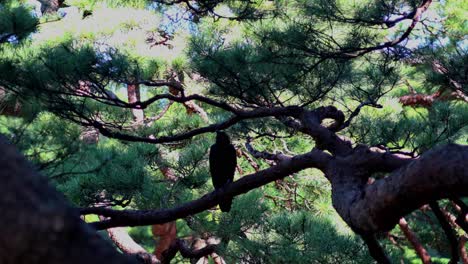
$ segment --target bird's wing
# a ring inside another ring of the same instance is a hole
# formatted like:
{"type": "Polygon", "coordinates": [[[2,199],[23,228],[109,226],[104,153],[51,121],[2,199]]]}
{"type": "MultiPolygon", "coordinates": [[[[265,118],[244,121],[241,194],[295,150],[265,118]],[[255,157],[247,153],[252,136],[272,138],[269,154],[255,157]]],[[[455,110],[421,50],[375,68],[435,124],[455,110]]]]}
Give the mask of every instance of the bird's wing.
{"type": "Polygon", "coordinates": [[[209,159],[210,171],[210,172],[212,179],[213,184],[215,188],[220,188],[224,185],[226,176],[223,174],[227,173],[224,170],[225,163],[222,149],[216,144],[214,144],[210,149],[209,159]]]}
{"type": "Polygon", "coordinates": [[[236,167],[237,163],[237,154],[235,149],[233,145],[231,144],[230,144],[227,150],[228,157],[227,155],[226,159],[227,163],[226,165],[229,172],[228,175],[230,181],[232,182],[234,177],[236,167]]]}

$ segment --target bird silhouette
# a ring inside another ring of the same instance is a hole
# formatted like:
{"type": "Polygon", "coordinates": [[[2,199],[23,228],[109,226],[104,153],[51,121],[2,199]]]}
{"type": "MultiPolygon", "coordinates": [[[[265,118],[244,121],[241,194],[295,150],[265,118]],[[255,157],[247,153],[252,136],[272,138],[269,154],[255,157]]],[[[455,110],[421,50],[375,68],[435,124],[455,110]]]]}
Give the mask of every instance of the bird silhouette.
{"type": "MultiPolygon", "coordinates": [[[[210,171],[214,188],[218,190],[222,188],[233,181],[237,161],[236,158],[236,151],[234,147],[231,143],[228,135],[224,132],[217,132],[216,140],[215,144],[212,145],[210,149],[209,161],[210,165],[210,171]]],[[[222,201],[219,202],[219,205],[222,212],[229,212],[231,208],[232,201],[233,197],[223,197],[222,201]]]]}

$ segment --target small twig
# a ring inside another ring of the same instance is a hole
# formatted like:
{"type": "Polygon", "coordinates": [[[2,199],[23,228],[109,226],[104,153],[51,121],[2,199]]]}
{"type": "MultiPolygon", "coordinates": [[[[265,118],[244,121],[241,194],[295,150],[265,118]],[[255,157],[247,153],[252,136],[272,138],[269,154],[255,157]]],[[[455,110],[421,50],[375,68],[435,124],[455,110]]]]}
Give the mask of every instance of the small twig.
{"type": "Polygon", "coordinates": [[[383,108],[383,106],[374,102],[368,101],[364,102],[362,102],[350,115],[348,119],[340,126],[338,130],[341,130],[349,126],[352,120],[360,113],[361,109],[365,106],[371,106],[377,108],[383,108]]]}
{"type": "Polygon", "coordinates": [[[249,152],[252,155],[256,158],[259,158],[267,160],[276,161],[280,162],[281,161],[290,158],[290,157],[285,155],[281,153],[274,154],[263,151],[258,151],[253,148],[251,144],[251,138],[247,138],[247,140],[245,144],[246,148],[249,152]]]}

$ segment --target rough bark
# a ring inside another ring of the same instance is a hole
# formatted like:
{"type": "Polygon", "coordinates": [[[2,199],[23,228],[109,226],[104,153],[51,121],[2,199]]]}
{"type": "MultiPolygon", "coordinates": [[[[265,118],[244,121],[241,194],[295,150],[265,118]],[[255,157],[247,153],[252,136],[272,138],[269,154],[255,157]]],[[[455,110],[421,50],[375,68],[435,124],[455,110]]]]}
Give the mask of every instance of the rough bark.
{"type": "Polygon", "coordinates": [[[332,180],[332,187],[335,207],[349,225],[363,232],[389,231],[398,222],[399,218],[422,206],[430,201],[457,196],[468,196],[468,170],[467,166],[468,154],[468,146],[451,144],[442,147],[436,148],[391,174],[383,179],[377,180],[372,185],[364,185],[360,179],[353,175],[353,171],[340,170],[336,171],[337,179],[332,180]]]}
{"type": "Polygon", "coordinates": [[[16,150],[13,145],[9,144],[4,138],[0,136],[0,148],[3,152],[0,156],[0,177],[2,181],[0,188],[0,211],[3,212],[0,223],[0,263],[47,263],[51,264],[74,263],[137,263],[134,259],[120,254],[110,245],[106,242],[93,230],[80,219],[78,212],[72,209],[61,194],[48,185],[46,179],[35,173],[33,169],[16,150]]]}

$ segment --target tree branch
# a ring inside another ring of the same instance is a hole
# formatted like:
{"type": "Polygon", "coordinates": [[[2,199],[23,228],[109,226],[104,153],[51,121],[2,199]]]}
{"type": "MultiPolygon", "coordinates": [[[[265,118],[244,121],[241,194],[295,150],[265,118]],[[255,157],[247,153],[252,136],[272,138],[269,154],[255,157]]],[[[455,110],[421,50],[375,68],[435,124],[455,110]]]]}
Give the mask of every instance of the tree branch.
{"type": "Polygon", "coordinates": [[[115,210],[103,208],[86,208],[81,211],[82,214],[97,214],[111,218],[105,221],[90,223],[98,229],[103,229],[120,226],[136,226],[157,224],[164,223],[178,219],[201,212],[217,205],[226,196],[235,196],[249,191],[302,170],[302,169],[314,167],[322,170],[326,169],[331,159],[331,156],[319,150],[314,149],[310,152],[302,155],[298,155],[284,160],[278,164],[267,169],[245,176],[222,189],[218,191],[214,191],[196,200],[192,201],[171,209],[155,210],[115,210]]]}
{"type": "Polygon", "coordinates": [[[375,102],[365,101],[367,102],[362,102],[351,114],[345,122],[339,127],[334,131],[338,131],[342,130],[350,125],[351,121],[360,113],[361,109],[365,106],[371,106],[377,108],[382,108],[383,106],[379,104],[373,103],[375,102]]]}
{"type": "Polygon", "coordinates": [[[348,58],[355,58],[363,55],[370,52],[383,49],[392,47],[397,45],[407,39],[417,24],[420,20],[421,16],[429,7],[433,0],[424,0],[418,8],[412,12],[411,11],[412,16],[411,18],[412,22],[401,36],[391,41],[386,42],[382,44],[371,47],[362,48],[351,51],[347,51],[341,52],[337,54],[339,56],[340,54],[345,56],[348,58]]]}
{"type": "Polygon", "coordinates": [[[215,252],[217,245],[208,245],[200,249],[193,250],[188,247],[183,239],[176,239],[169,249],[166,250],[163,254],[162,261],[161,259],[161,264],[169,264],[172,259],[174,258],[178,251],[184,258],[188,258],[192,259],[193,258],[198,259],[205,256],[209,255],[215,252]]]}
{"type": "MultiPolygon", "coordinates": [[[[99,130],[102,135],[113,138],[134,142],[143,142],[157,144],[183,140],[192,138],[194,136],[206,133],[213,132],[231,127],[232,126],[243,120],[248,119],[258,118],[272,116],[295,116],[303,110],[299,107],[291,106],[292,107],[269,108],[258,108],[250,111],[236,110],[235,114],[236,115],[222,122],[191,130],[186,132],[171,136],[164,136],[156,138],[142,137],[126,134],[108,129],[101,121],[91,120],[87,117],[81,116],[81,118],[87,118],[86,122],[81,122],[83,125],[92,126],[99,130]]],[[[72,121],[76,122],[78,121],[74,120],[72,121]]]]}
{"type": "Polygon", "coordinates": [[[320,107],[314,110],[304,110],[299,117],[302,126],[298,128],[303,132],[313,137],[316,142],[316,146],[320,149],[329,150],[333,155],[340,156],[346,156],[352,152],[352,147],[350,142],[343,139],[336,135],[332,130],[336,127],[340,127],[344,120],[344,116],[342,112],[332,106],[320,107]],[[326,118],[331,118],[335,120],[336,123],[327,128],[321,125],[322,121],[326,118]]]}

